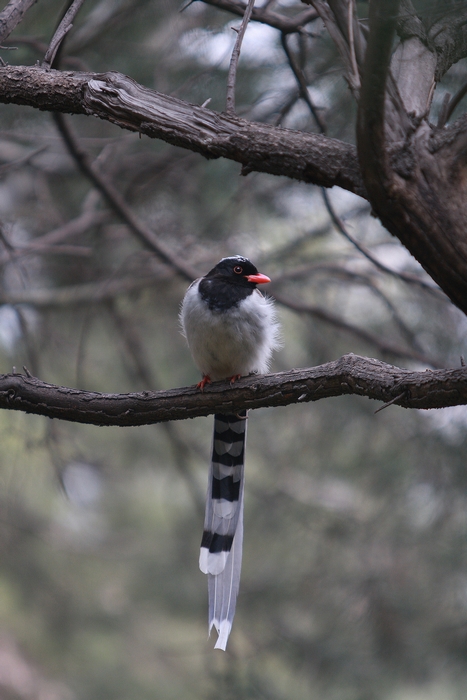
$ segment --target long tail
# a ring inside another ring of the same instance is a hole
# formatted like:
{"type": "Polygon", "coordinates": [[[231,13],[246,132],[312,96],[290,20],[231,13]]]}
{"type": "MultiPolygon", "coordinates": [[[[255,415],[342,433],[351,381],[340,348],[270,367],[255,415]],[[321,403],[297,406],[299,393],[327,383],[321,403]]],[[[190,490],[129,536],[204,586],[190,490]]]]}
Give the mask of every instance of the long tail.
{"type": "Polygon", "coordinates": [[[243,528],[244,457],[247,421],[247,412],[243,411],[235,415],[216,414],[214,418],[214,431],[211,466],[209,476],[204,529],[200,552],[200,570],[208,575],[209,607],[209,633],[214,626],[219,635],[215,647],[225,650],[234,617],[239,586],[242,556],[243,528]]]}

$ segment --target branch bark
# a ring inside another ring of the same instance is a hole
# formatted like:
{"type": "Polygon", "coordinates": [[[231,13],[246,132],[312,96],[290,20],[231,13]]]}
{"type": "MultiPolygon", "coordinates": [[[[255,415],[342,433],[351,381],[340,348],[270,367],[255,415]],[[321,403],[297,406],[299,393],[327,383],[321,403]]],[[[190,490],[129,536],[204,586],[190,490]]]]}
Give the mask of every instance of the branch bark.
{"type": "MultiPolygon", "coordinates": [[[[260,23],[266,24],[281,31],[286,34],[299,32],[309,23],[317,19],[318,15],[314,10],[304,10],[293,17],[289,17],[262,7],[254,7],[251,19],[260,23]]],[[[233,0],[203,0],[204,3],[232,13],[238,16],[243,17],[246,7],[245,3],[237,2],[233,0]]]]}
{"type": "Polygon", "coordinates": [[[228,382],[217,382],[209,385],[202,394],[195,386],[164,391],[127,394],[102,394],[47,384],[36,378],[18,374],[0,375],[0,408],[21,411],[69,421],[104,426],[135,426],[205,416],[216,413],[233,413],[242,409],[282,406],[350,394],[358,395],[408,408],[428,409],[467,404],[467,368],[417,371],[398,368],[375,359],[348,354],[335,361],[313,368],[292,370],[276,374],[243,378],[232,385],[228,382]]]}
{"type": "Polygon", "coordinates": [[[53,36],[44,58],[42,66],[44,68],[50,68],[53,64],[59,48],[67,33],[72,29],[74,20],[79,10],[83,4],[85,0],[73,0],[56,30],[53,36]]]}
{"type": "Polygon", "coordinates": [[[467,245],[465,238],[467,215],[465,204],[467,185],[467,129],[465,123],[443,131],[443,140],[438,140],[436,132],[422,116],[409,115],[397,94],[389,70],[398,6],[398,0],[382,0],[370,5],[370,30],[363,74],[357,126],[357,140],[361,169],[371,204],[384,226],[402,242],[449,297],[461,310],[467,313],[467,245]]]}
{"type": "Polygon", "coordinates": [[[11,0],[2,11],[0,14],[0,44],[5,40],[22,20],[25,13],[37,0],[11,0]]]}
{"type": "Polygon", "coordinates": [[[316,134],[303,133],[248,121],[231,114],[218,113],[142,87],[130,78],[115,72],[100,74],[44,70],[38,67],[0,66],[0,103],[24,104],[43,110],[97,116],[128,130],[138,132],[199,153],[208,158],[223,157],[240,163],[248,170],[280,175],[327,187],[336,185],[362,196],[366,195],[359,169],[355,146],[316,134]]]}

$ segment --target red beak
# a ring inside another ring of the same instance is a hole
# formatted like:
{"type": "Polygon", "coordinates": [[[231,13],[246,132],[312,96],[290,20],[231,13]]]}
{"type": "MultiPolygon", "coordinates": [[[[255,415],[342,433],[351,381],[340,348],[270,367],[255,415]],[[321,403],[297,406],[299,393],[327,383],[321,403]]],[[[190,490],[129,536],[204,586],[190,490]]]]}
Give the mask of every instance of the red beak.
{"type": "Polygon", "coordinates": [[[256,273],[258,274],[248,275],[247,274],[246,279],[250,282],[258,284],[262,284],[271,282],[270,278],[265,275],[261,273],[256,273]]]}

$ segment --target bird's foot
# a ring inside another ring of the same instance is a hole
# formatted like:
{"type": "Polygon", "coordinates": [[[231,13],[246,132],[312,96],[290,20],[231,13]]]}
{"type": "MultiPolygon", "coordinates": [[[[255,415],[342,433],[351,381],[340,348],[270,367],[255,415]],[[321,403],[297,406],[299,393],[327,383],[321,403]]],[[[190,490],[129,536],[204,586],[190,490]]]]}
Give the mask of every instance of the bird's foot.
{"type": "Polygon", "coordinates": [[[243,376],[240,374],[236,374],[236,375],[231,376],[229,380],[232,385],[236,380],[237,380],[241,378],[243,376]]]}
{"type": "Polygon", "coordinates": [[[201,381],[197,384],[197,388],[201,390],[202,391],[204,391],[204,387],[207,386],[205,385],[211,383],[211,380],[209,376],[208,375],[204,375],[201,381]]]}

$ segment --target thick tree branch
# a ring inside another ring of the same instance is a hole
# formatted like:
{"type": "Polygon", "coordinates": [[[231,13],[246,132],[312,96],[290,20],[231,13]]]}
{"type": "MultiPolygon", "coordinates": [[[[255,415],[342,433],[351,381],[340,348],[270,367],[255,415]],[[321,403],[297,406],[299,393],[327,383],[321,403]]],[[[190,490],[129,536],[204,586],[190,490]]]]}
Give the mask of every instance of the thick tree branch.
{"type": "Polygon", "coordinates": [[[444,131],[446,138],[440,140],[424,119],[409,116],[394,90],[389,67],[398,6],[398,0],[383,0],[370,6],[370,31],[363,75],[357,126],[357,139],[361,168],[371,204],[385,227],[399,238],[453,302],[467,314],[467,245],[465,241],[467,218],[465,207],[467,162],[465,157],[467,138],[466,124],[444,131]]]}
{"type": "Polygon", "coordinates": [[[397,32],[402,41],[417,37],[430,51],[434,51],[436,55],[435,80],[438,82],[452,65],[456,63],[467,55],[467,9],[464,2],[453,6],[445,0],[427,3],[424,7],[418,3],[421,11],[417,12],[411,0],[401,0],[400,12],[397,21],[397,32]]]}
{"type": "Polygon", "coordinates": [[[97,74],[55,71],[46,71],[37,67],[0,67],[0,103],[24,104],[43,110],[96,116],[129,130],[138,132],[199,153],[208,158],[227,158],[243,164],[248,170],[280,175],[327,187],[338,185],[365,198],[365,191],[360,174],[355,146],[316,134],[308,134],[248,121],[233,115],[218,113],[142,87],[130,78],[118,73],[97,74]]]}
{"type": "Polygon", "coordinates": [[[0,375],[0,408],[15,410],[76,422],[105,426],[133,426],[198,417],[216,413],[232,413],[243,409],[282,406],[350,394],[360,395],[386,403],[393,402],[402,407],[424,409],[467,404],[467,368],[435,370],[416,372],[395,367],[374,359],[348,354],[338,360],[313,368],[292,370],[276,374],[243,378],[232,385],[228,382],[217,382],[209,385],[202,394],[195,386],[158,392],[143,392],[131,394],[102,394],[51,385],[32,377],[16,374],[0,375]]]}
{"type": "Polygon", "coordinates": [[[437,3],[437,7],[433,5],[433,10],[438,16],[428,32],[428,45],[434,46],[437,56],[436,80],[439,81],[451,66],[467,56],[467,9],[463,3],[463,7],[460,3],[455,7],[450,6],[443,0],[437,3]]]}

